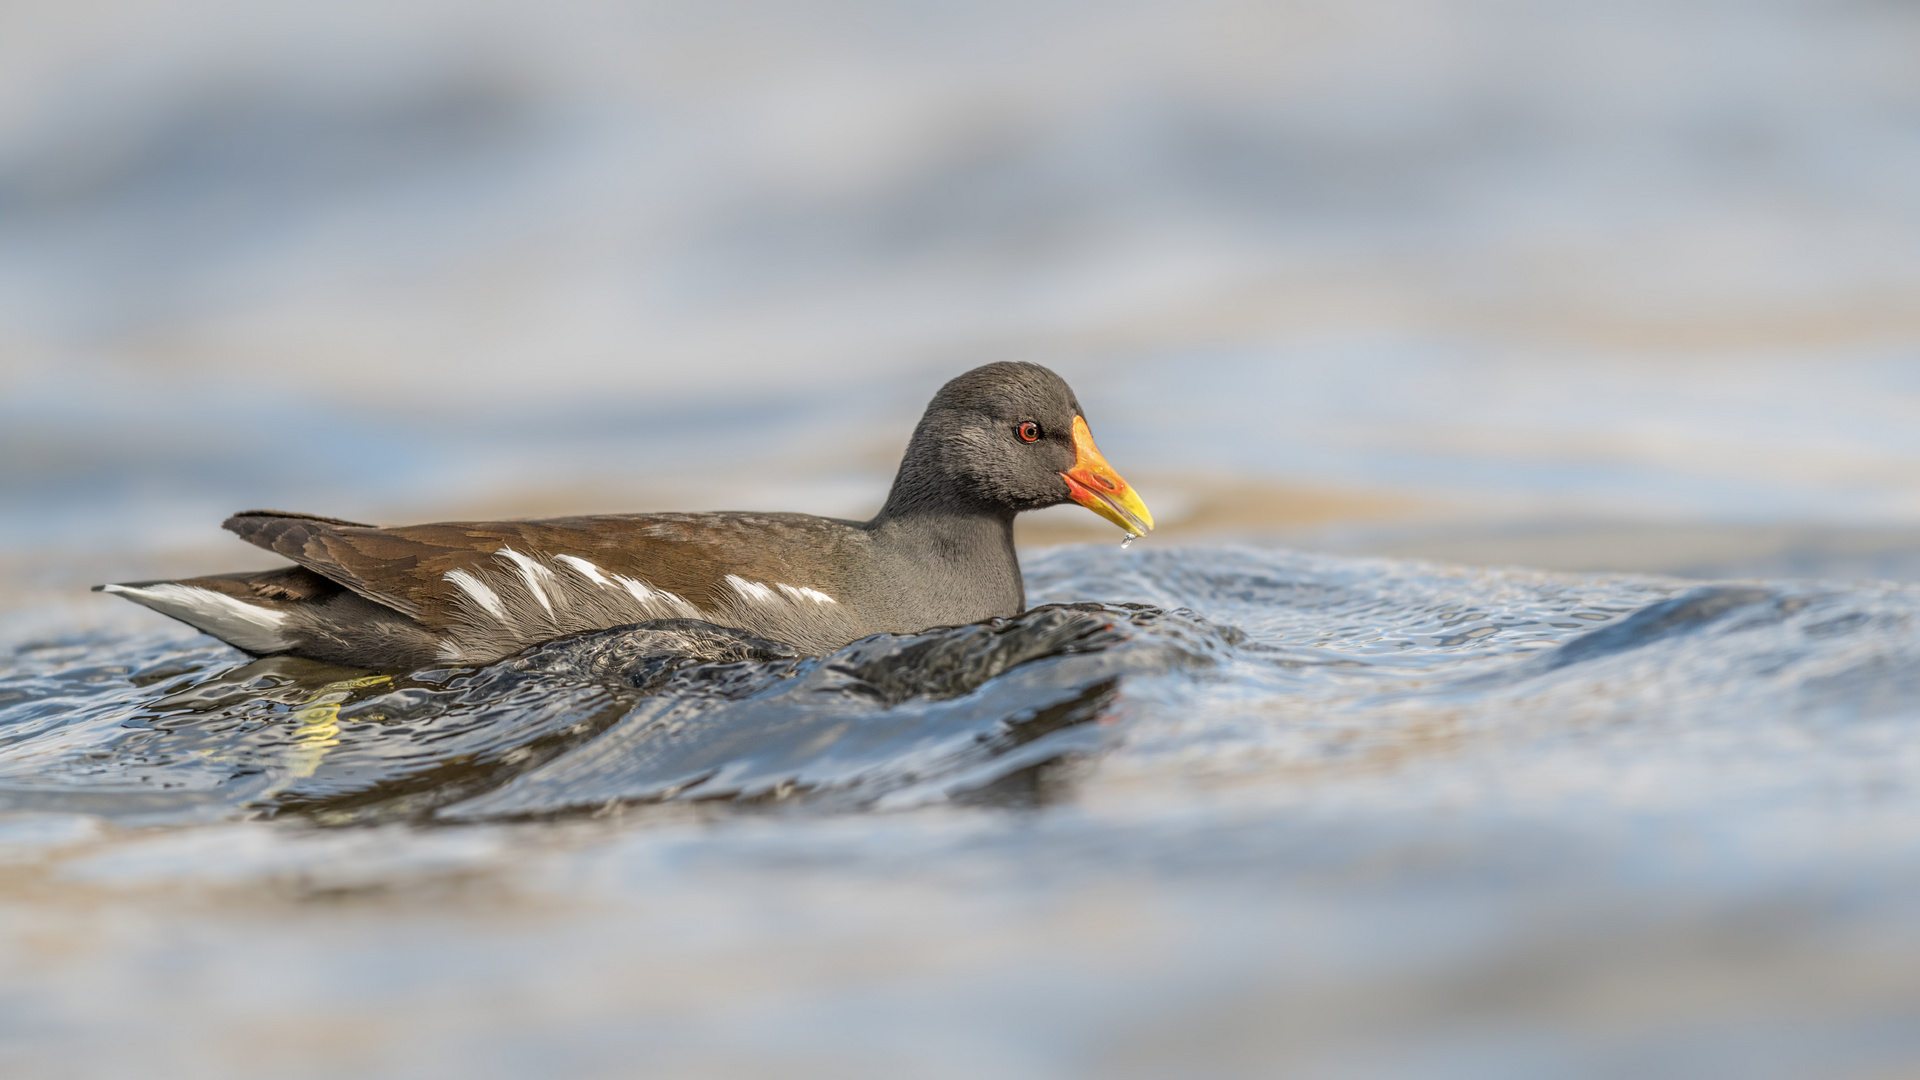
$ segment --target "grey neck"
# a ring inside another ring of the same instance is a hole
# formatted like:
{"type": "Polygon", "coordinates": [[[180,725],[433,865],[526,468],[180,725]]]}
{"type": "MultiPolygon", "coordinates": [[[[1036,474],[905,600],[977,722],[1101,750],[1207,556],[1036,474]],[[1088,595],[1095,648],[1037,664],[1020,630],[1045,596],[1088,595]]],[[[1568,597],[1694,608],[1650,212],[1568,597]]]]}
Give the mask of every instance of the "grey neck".
{"type": "MultiPolygon", "coordinates": [[[[928,421],[924,420],[910,442],[883,507],[869,525],[871,530],[887,522],[924,516],[949,517],[960,514],[999,517],[1002,509],[977,503],[965,491],[965,486],[940,471],[928,421]]],[[[1003,511],[1010,518],[1012,511],[1003,511]]]]}
{"type": "Polygon", "coordinates": [[[1025,607],[1024,585],[1013,542],[1011,511],[994,513],[923,509],[891,515],[884,512],[867,525],[880,563],[893,578],[896,589],[916,595],[920,604],[939,611],[943,623],[959,624],[1020,613],[1025,607]]]}

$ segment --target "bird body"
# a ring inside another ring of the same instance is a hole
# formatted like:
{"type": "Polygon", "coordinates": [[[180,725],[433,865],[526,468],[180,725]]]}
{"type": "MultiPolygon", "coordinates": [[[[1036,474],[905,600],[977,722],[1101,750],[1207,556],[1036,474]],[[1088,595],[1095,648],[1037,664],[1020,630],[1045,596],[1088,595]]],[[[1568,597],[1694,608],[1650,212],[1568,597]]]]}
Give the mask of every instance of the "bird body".
{"type": "Polygon", "coordinates": [[[1016,512],[1078,500],[1134,532],[1152,527],[1143,504],[1097,454],[1072,391],[1052,372],[1032,364],[993,364],[965,374],[941,389],[913,436],[885,508],[869,522],[787,513],[657,513],[380,527],[306,514],[250,510],[227,519],[227,530],[296,564],[276,570],[98,587],[177,618],[255,655],[288,653],[345,665],[397,670],[447,663],[486,663],[556,637],[661,619],[695,619],[742,630],[819,654],[876,632],[909,632],[1017,614],[1024,608],[1024,590],[1011,533],[1016,512]]]}

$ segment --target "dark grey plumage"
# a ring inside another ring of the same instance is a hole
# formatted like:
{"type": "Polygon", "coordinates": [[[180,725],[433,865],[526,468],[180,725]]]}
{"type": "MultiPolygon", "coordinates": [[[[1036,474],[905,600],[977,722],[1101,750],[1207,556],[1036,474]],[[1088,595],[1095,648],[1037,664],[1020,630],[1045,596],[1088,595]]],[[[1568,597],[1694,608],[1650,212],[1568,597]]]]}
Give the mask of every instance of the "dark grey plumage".
{"type": "Polygon", "coordinates": [[[1061,378],[1039,365],[999,362],[964,373],[939,390],[916,428],[883,509],[866,523],[793,514],[720,513],[615,515],[504,522],[459,522],[385,528],[308,515],[255,510],[230,517],[225,528],[298,564],[275,571],[101,587],[173,616],[254,653],[283,652],[360,667],[398,669],[445,662],[484,663],[558,636],[662,619],[699,619],[820,653],[878,632],[908,632],[1017,614],[1024,608],[1024,590],[1011,532],[1015,514],[1077,498],[1064,476],[1092,446],[1076,447],[1077,398],[1061,378]]]}

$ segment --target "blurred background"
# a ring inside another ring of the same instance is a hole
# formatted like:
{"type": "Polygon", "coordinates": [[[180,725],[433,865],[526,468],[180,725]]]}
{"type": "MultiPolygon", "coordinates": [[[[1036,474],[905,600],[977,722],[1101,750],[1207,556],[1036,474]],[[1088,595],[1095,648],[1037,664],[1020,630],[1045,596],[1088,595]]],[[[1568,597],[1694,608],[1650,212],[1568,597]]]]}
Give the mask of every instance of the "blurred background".
{"type": "MultiPolygon", "coordinates": [[[[988,360],[1037,360],[1070,379],[1106,454],[1162,522],[1127,565],[1219,562],[1218,588],[1301,583],[1303,627],[1323,594],[1357,598],[1328,618],[1371,661],[1379,627],[1596,606],[1554,626],[1570,636],[1688,586],[1669,581],[1488,574],[1310,556],[1153,552],[1202,539],[1564,570],[1920,580],[1920,3],[1915,0],[1008,0],[799,3],[480,0],[12,0],[0,5],[0,643],[11,657],[0,699],[45,732],[13,747],[11,782],[163,777],[111,748],[148,720],[85,705],[222,668],[238,656],[88,584],[271,566],[218,527],[228,512],[262,506],[378,522],[660,509],[787,509],[863,518],[877,509],[919,410],[944,379],[988,360]]],[[[1281,691],[1208,678],[1129,681],[1115,749],[1044,812],[682,813],[467,828],[315,829],[229,820],[166,830],[78,813],[0,813],[0,1076],[328,1077],[647,1076],[1222,1076],[1619,1077],[1915,1076],[1920,1012],[1920,754],[1908,730],[1920,682],[1910,588],[1859,583],[1820,589],[1855,606],[1806,636],[1644,650],[1556,692],[1466,688],[1419,703],[1379,692],[1367,668],[1278,651],[1281,691]],[[1806,693],[1767,695],[1796,648],[1806,693]]],[[[1118,531],[1073,506],[1022,517],[1021,543],[1118,542],[1118,531]]],[[[205,691],[251,701],[277,684],[243,672],[205,691]]]]}
{"type": "MultiPolygon", "coordinates": [[[[1311,547],[1578,569],[1912,577],[1920,564],[1920,6],[1905,0],[1301,0],[1273,3],[733,3],[15,0],[0,15],[0,544],[14,597],[50,599],[94,580],[267,565],[217,531],[224,514],[258,505],[381,522],[675,508],[791,509],[864,517],[878,507],[909,428],[940,381],[982,361],[1022,358],[1054,366],[1075,385],[1108,457],[1140,487],[1170,536],[1260,536],[1311,547]]],[[[1022,521],[1024,543],[1119,537],[1071,506],[1022,521]]]]}

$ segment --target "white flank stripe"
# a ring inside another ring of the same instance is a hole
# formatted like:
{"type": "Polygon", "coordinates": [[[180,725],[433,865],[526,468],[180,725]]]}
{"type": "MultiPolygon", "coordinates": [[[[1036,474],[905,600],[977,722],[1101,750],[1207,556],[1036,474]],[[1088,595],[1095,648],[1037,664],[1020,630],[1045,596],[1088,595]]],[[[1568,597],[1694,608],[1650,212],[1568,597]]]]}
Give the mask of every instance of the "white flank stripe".
{"type": "Polygon", "coordinates": [[[541,578],[551,580],[553,576],[551,571],[533,559],[508,547],[503,547],[495,553],[497,557],[503,557],[516,564],[527,588],[550,616],[553,614],[553,606],[541,584],[541,578]]]}
{"type": "Polygon", "coordinates": [[[729,574],[724,579],[743,598],[760,603],[772,603],[776,596],[774,590],[763,584],[747,580],[736,575],[729,574]]]}
{"type": "Polygon", "coordinates": [[[506,613],[498,595],[489,587],[463,568],[446,572],[442,579],[452,583],[498,620],[506,621],[506,613]]]}
{"type": "Polygon", "coordinates": [[[643,581],[614,573],[613,580],[625,588],[641,603],[652,610],[664,609],[675,617],[692,618],[702,617],[700,611],[675,593],[651,587],[643,581]]]}
{"type": "Polygon", "coordinates": [[[176,618],[247,651],[265,653],[287,649],[290,644],[280,632],[287,613],[256,606],[214,590],[172,583],[163,583],[144,587],[131,587],[114,584],[104,586],[102,592],[122,595],[176,618]]]}
{"type": "Polygon", "coordinates": [[[615,574],[615,580],[632,594],[639,601],[649,604],[654,602],[662,595],[643,582],[633,578],[615,574]]]}
{"type": "Polygon", "coordinates": [[[562,554],[554,556],[555,560],[564,564],[593,583],[604,588],[612,587],[613,583],[604,576],[596,565],[589,561],[575,556],[562,554]]]}
{"type": "Polygon", "coordinates": [[[775,587],[791,598],[797,600],[806,600],[821,604],[833,604],[837,602],[832,596],[809,587],[788,585],[783,583],[776,583],[775,587]]]}

